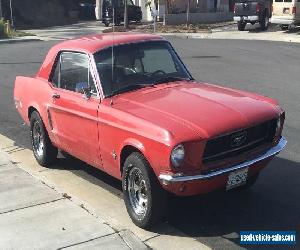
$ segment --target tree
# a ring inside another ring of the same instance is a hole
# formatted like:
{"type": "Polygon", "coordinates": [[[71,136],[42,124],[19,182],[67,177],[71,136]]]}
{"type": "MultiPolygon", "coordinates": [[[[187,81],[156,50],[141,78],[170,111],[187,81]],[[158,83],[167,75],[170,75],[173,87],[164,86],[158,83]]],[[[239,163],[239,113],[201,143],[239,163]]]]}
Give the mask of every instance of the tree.
{"type": "Polygon", "coordinates": [[[124,28],[127,29],[128,29],[129,25],[128,16],[128,0],[124,0],[124,28]]]}
{"type": "Polygon", "coordinates": [[[171,0],[165,0],[166,14],[171,14],[172,10],[171,4],[171,0]]]}
{"type": "Polygon", "coordinates": [[[3,17],[2,10],[2,0],[0,0],[0,21],[3,17]]]}

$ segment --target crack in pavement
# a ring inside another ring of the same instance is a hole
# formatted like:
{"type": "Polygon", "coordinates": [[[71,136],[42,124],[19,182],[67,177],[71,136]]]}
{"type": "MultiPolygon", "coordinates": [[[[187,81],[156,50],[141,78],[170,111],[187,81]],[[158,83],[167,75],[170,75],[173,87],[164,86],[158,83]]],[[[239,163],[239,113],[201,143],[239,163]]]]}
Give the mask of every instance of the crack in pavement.
{"type": "Polygon", "coordinates": [[[118,234],[114,232],[115,233],[112,233],[102,236],[94,238],[81,242],[73,244],[63,247],[56,249],[59,250],[65,249],[75,246],[80,245],[86,243],[91,242],[95,240],[100,239],[111,235],[118,234]]]}
{"type": "Polygon", "coordinates": [[[2,212],[1,211],[0,216],[4,214],[10,213],[21,210],[29,208],[38,206],[47,204],[56,202],[62,200],[67,199],[63,197],[61,198],[50,201],[41,203],[28,206],[20,208],[14,209],[8,211],[2,212]]]}

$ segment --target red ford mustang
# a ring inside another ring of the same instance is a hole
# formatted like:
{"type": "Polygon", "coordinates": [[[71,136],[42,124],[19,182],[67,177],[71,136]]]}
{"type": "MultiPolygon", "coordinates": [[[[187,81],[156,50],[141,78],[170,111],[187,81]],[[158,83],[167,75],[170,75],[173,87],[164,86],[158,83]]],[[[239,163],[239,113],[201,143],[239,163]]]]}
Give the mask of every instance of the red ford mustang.
{"type": "Polygon", "coordinates": [[[18,76],[15,83],[14,99],[17,109],[26,123],[30,125],[33,153],[39,164],[49,167],[57,157],[58,149],[76,157],[123,181],[124,200],[129,214],[135,224],[146,229],[160,220],[165,212],[168,192],[181,196],[187,196],[200,194],[223,188],[228,190],[239,186],[246,188],[254,184],[260,172],[274,156],[282,150],[286,144],[286,140],[281,136],[285,115],[275,100],[255,94],[199,82],[195,81],[168,41],[159,36],[140,34],[116,33],[114,37],[110,34],[96,35],[63,42],[53,47],[49,52],[37,75],[33,78],[18,76]]]}

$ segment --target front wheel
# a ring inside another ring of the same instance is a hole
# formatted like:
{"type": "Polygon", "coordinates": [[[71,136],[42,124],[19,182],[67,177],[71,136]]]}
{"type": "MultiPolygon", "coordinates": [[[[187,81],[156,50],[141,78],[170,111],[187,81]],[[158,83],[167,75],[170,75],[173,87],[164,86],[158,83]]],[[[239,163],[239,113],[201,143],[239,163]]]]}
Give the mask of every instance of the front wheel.
{"type": "Polygon", "coordinates": [[[246,22],[242,21],[240,21],[236,24],[238,24],[238,30],[240,31],[244,31],[246,26],[246,22]]]}
{"type": "Polygon", "coordinates": [[[104,25],[107,27],[109,27],[110,23],[111,22],[106,21],[105,23],[104,21],[104,25]]]}
{"type": "Polygon", "coordinates": [[[56,147],[53,146],[50,140],[43,122],[38,112],[34,111],[31,115],[30,120],[30,133],[33,152],[35,157],[37,161],[41,166],[48,167],[54,162],[57,158],[58,151],[56,147]]]}
{"type": "Polygon", "coordinates": [[[135,152],[129,155],[124,164],[122,176],[123,180],[122,184],[123,188],[124,200],[128,213],[134,223],[135,224],[140,227],[146,229],[159,222],[163,217],[165,212],[167,195],[160,185],[156,177],[149,164],[142,154],[135,152]]]}

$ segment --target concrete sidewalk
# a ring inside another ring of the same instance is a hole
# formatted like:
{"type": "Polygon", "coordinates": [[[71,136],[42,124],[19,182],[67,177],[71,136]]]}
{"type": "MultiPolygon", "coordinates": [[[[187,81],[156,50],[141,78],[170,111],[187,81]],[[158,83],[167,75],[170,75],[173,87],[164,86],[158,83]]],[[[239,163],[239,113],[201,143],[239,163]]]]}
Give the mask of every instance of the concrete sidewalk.
{"type": "Polygon", "coordinates": [[[165,36],[178,37],[192,39],[215,39],[234,40],[232,39],[239,40],[251,40],[264,41],[285,42],[300,43],[300,33],[294,32],[290,32],[290,33],[283,31],[258,32],[251,32],[247,31],[243,32],[239,31],[213,31],[210,33],[158,33],[158,35],[165,36]]]}
{"type": "Polygon", "coordinates": [[[11,162],[4,153],[0,151],[0,249],[61,249],[65,248],[76,249],[89,249],[93,248],[102,249],[147,249],[146,245],[139,240],[135,235],[128,230],[120,231],[116,231],[110,226],[98,217],[96,218],[84,209],[68,199],[68,196],[60,194],[43,183],[39,181],[17,166],[17,163],[11,162]]]}
{"type": "Polygon", "coordinates": [[[0,207],[3,207],[3,213],[0,209],[0,248],[18,248],[26,246],[45,249],[62,248],[68,245],[85,248],[113,249],[122,249],[122,240],[126,242],[125,248],[140,249],[150,248],[159,250],[180,249],[206,250],[210,248],[167,223],[158,224],[150,231],[144,230],[134,225],[128,215],[121,195],[110,192],[111,187],[101,178],[90,175],[82,169],[71,168],[75,162],[71,160],[67,163],[57,163],[50,169],[38,165],[31,150],[20,147],[12,140],[0,134],[0,155],[1,159],[0,166],[0,207]],[[8,169],[16,172],[11,178],[8,169]],[[102,247],[103,240],[109,242],[102,247]],[[52,247],[51,241],[57,242],[52,247]],[[49,206],[54,206],[49,209],[43,209],[49,206]],[[68,242],[63,241],[68,236],[68,242]],[[26,180],[25,185],[22,179],[26,180]],[[112,244],[117,244],[117,248],[112,244]]]}

